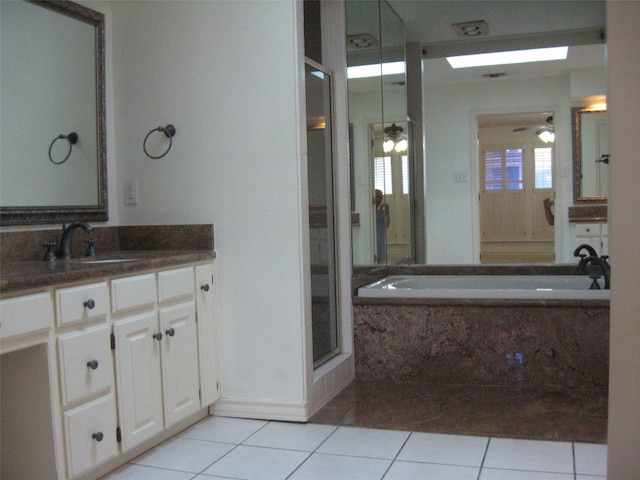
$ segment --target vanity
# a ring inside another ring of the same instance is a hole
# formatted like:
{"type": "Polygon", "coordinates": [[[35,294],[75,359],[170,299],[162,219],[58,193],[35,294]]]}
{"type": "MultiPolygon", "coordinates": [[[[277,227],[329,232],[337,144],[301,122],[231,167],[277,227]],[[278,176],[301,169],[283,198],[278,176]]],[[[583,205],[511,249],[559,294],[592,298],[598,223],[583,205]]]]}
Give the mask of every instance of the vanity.
{"type": "Polygon", "coordinates": [[[4,479],[95,479],[203,418],[218,397],[214,265],[213,250],[181,251],[140,251],[113,251],[104,255],[67,260],[3,262],[0,280],[0,302],[1,468],[0,477],[4,479]]]}

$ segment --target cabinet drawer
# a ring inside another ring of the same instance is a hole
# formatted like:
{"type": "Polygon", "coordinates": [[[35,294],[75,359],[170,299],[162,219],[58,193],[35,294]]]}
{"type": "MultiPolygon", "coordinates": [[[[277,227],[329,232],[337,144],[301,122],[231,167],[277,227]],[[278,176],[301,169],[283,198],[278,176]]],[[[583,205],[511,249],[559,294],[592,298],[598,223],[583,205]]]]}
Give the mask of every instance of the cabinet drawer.
{"type": "Polygon", "coordinates": [[[102,282],[56,290],[57,310],[57,319],[58,325],[62,325],[85,320],[96,319],[102,316],[106,317],[109,308],[108,297],[108,290],[106,282],[102,282]]]}
{"type": "Polygon", "coordinates": [[[163,302],[181,300],[187,300],[193,298],[194,293],[194,273],[192,267],[187,267],[158,273],[158,282],[159,302],[163,302]]]}
{"type": "Polygon", "coordinates": [[[29,295],[7,299],[0,301],[0,338],[5,339],[39,330],[53,327],[53,305],[49,291],[37,294],[29,295]]]}
{"type": "Polygon", "coordinates": [[[600,224],[576,224],[576,236],[580,237],[599,236],[601,231],[600,224]]]}
{"type": "Polygon", "coordinates": [[[136,276],[116,279],[111,282],[112,292],[112,311],[115,315],[124,311],[136,308],[153,307],[157,301],[156,286],[156,282],[154,274],[147,274],[136,276]]]}
{"type": "Polygon", "coordinates": [[[118,445],[116,437],[116,430],[117,426],[115,400],[114,395],[110,394],[94,401],[64,413],[64,424],[66,436],[66,448],[69,476],[73,477],[101,463],[118,454],[118,445]]]}
{"type": "Polygon", "coordinates": [[[113,387],[114,379],[113,363],[110,346],[110,329],[107,325],[59,336],[60,381],[63,406],[88,396],[113,387]]]}

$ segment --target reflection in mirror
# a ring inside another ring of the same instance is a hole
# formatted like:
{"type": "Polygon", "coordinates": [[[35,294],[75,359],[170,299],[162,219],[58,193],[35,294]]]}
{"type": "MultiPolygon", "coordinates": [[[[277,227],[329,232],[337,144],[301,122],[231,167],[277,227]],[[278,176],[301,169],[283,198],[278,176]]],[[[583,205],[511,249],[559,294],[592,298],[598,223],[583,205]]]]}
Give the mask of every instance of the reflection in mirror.
{"type": "MultiPolygon", "coordinates": [[[[417,195],[412,198],[412,212],[421,211],[420,218],[410,218],[410,225],[421,225],[419,234],[424,237],[413,251],[418,252],[414,257],[428,264],[480,264],[482,230],[479,197],[481,193],[481,169],[477,119],[479,115],[542,112],[553,112],[553,127],[557,136],[554,152],[556,182],[552,192],[544,192],[545,198],[531,200],[541,227],[550,228],[543,209],[539,207],[548,195],[553,200],[554,226],[544,233],[554,252],[544,252],[554,262],[573,261],[565,240],[573,234],[568,217],[561,214],[572,201],[570,132],[571,107],[584,104],[586,98],[602,95],[606,92],[604,53],[604,2],[589,2],[589,6],[577,8],[574,1],[546,2],[551,6],[571,15],[557,15],[540,10],[533,14],[519,2],[496,2],[496,12],[483,11],[492,32],[487,39],[458,39],[451,27],[452,23],[477,19],[477,2],[408,2],[389,0],[390,5],[399,15],[398,20],[405,28],[412,55],[416,43],[420,44],[421,56],[410,57],[420,63],[419,79],[412,74],[418,69],[410,68],[410,79],[420,86],[420,113],[424,116],[408,119],[406,89],[397,84],[405,80],[379,74],[375,79],[349,79],[349,114],[352,127],[353,165],[356,205],[361,221],[353,230],[353,266],[374,265],[375,225],[371,211],[374,196],[371,169],[372,125],[388,125],[413,120],[421,129],[415,132],[415,143],[425,149],[421,158],[414,160],[421,175],[412,182],[425,201],[414,205],[417,195]],[[559,45],[560,41],[569,45],[567,60],[459,69],[452,69],[445,56],[476,53],[481,46],[498,51],[559,45]],[[497,35],[498,28],[508,30],[504,37],[497,35]],[[539,31],[542,25],[551,31],[539,31]]],[[[347,1],[347,20],[348,36],[366,32],[365,5],[377,2],[347,1]]],[[[350,65],[354,65],[359,55],[351,50],[347,52],[350,65]]],[[[386,9],[371,14],[380,24],[383,40],[385,31],[378,15],[386,9]]],[[[545,116],[535,125],[546,125],[545,116]]]]}
{"type": "Polygon", "coordinates": [[[72,2],[40,1],[22,1],[0,2],[1,62],[2,77],[0,106],[3,119],[0,164],[0,222],[4,225],[66,222],[79,219],[96,221],[107,220],[104,55],[104,15],[72,2]]]}
{"type": "Polygon", "coordinates": [[[609,147],[607,117],[607,110],[585,107],[572,108],[573,169],[574,175],[574,202],[578,204],[583,203],[607,203],[609,176],[609,147]]]}
{"type": "MultiPolygon", "coordinates": [[[[351,155],[355,208],[361,222],[352,229],[353,265],[387,264],[394,258],[407,258],[407,254],[399,251],[406,247],[399,247],[398,251],[388,252],[389,231],[376,228],[377,210],[375,200],[376,180],[392,178],[391,163],[385,166],[382,145],[384,138],[383,130],[395,123],[407,131],[407,110],[404,66],[405,62],[405,43],[403,23],[386,1],[376,2],[364,2],[356,0],[346,0],[348,78],[351,155]],[[359,75],[357,67],[368,66],[372,72],[359,75]]],[[[403,217],[408,222],[412,216],[391,214],[389,228],[393,229],[403,217]]],[[[384,203],[390,207],[393,200],[391,193],[384,194],[384,203]]],[[[410,225],[406,225],[405,231],[411,231],[410,225]]]]}

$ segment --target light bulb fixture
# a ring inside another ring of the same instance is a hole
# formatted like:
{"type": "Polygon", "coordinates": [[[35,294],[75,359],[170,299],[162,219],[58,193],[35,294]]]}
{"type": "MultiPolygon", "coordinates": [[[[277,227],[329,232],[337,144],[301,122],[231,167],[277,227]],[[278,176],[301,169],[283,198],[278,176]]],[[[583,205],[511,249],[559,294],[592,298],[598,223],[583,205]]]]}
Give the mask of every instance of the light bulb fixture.
{"type": "Polygon", "coordinates": [[[385,128],[384,132],[387,138],[383,143],[383,149],[385,153],[389,153],[394,150],[398,153],[406,151],[408,146],[408,143],[405,135],[403,135],[404,129],[394,123],[390,126],[385,128]]]}
{"type": "Polygon", "coordinates": [[[551,128],[546,127],[536,131],[536,135],[545,143],[553,143],[555,139],[555,134],[551,128]]]}
{"type": "Polygon", "coordinates": [[[396,145],[395,147],[395,151],[399,153],[406,152],[408,147],[408,141],[404,138],[400,140],[399,140],[396,145]]]}
{"type": "Polygon", "coordinates": [[[384,153],[389,153],[392,151],[393,151],[395,144],[393,140],[389,139],[383,142],[383,149],[384,153]]]}

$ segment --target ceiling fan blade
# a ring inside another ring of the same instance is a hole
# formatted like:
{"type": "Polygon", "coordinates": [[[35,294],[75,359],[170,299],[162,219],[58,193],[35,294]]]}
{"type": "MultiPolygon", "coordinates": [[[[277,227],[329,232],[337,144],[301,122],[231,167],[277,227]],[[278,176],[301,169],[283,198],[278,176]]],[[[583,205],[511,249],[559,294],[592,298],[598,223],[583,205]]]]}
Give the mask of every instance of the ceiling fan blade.
{"type": "Polygon", "coordinates": [[[543,128],[547,125],[540,125],[536,126],[532,126],[520,127],[513,129],[513,132],[527,131],[534,130],[542,128],[543,128]]]}

